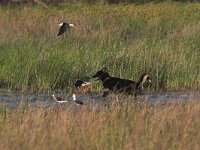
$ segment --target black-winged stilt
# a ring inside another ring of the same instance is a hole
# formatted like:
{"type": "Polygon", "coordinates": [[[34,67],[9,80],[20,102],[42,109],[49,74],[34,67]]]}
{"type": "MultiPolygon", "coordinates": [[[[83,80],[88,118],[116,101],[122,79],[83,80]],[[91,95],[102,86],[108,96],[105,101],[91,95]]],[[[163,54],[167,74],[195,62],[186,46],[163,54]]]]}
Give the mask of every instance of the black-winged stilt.
{"type": "Polygon", "coordinates": [[[57,36],[60,36],[61,35],[68,30],[70,30],[71,27],[75,28],[74,24],[67,22],[63,22],[59,24],[60,28],[58,33],[57,36]]]}
{"type": "Polygon", "coordinates": [[[79,79],[75,80],[75,84],[74,82],[75,88],[78,88],[90,85],[91,83],[92,82],[81,80],[82,79],[79,79]]]}
{"type": "Polygon", "coordinates": [[[55,101],[59,103],[66,103],[67,102],[66,98],[61,97],[57,97],[53,94],[52,96],[55,101]]]}
{"type": "Polygon", "coordinates": [[[85,93],[89,91],[88,85],[92,84],[91,83],[89,80],[91,79],[88,77],[83,77],[85,78],[75,80],[74,85],[75,89],[74,87],[75,93],[85,93]]]}
{"type": "Polygon", "coordinates": [[[83,105],[83,102],[76,99],[76,95],[74,94],[72,94],[72,96],[73,100],[76,105],[83,105]]]}

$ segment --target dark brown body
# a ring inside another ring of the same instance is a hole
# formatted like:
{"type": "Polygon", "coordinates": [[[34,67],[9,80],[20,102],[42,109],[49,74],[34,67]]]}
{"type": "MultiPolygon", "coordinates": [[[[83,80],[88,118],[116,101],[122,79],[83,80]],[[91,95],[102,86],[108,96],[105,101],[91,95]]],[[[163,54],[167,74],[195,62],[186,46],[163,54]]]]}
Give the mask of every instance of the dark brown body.
{"type": "Polygon", "coordinates": [[[149,75],[145,74],[143,74],[137,82],[131,80],[123,79],[116,77],[111,77],[108,72],[104,69],[103,69],[99,71],[94,75],[93,74],[93,78],[97,78],[97,79],[102,81],[103,86],[107,91],[104,92],[104,96],[105,96],[111,92],[123,93],[128,94],[135,95],[135,96],[142,91],[143,86],[144,82],[148,81],[149,82],[151,81],[149,75]]]}

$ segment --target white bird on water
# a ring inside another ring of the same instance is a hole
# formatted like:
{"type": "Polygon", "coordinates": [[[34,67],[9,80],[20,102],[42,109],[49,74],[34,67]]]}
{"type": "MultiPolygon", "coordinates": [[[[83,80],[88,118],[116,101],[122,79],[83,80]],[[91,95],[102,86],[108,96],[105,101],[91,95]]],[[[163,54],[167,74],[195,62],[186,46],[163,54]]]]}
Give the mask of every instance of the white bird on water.
{"type": "Polygon", "coordinates": [[[83,105],[83,102],[76,99],[76,95],[74,94],[72,94],[72,96],[73,100],[76,105],[83,105]]]}
{"type": "Polygon", "coordinates": [[[53,94],[52,96],[55,101],[59,103],[66,103],[67,102],[66,98],[61,97],[57,97],[53,94]]]}

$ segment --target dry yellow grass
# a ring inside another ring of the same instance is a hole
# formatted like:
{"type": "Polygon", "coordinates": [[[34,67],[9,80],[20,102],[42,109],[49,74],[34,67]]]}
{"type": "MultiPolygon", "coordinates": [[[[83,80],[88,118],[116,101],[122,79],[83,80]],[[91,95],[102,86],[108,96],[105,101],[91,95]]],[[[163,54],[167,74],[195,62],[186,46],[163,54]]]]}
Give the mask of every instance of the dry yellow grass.
{"type": "Polygon", "coordinates": [[[200,104],[198,101],[184,102],[174,102],[163,105],[159,103],[149,104],[151,103],[135,103],[122,100],[119,106],[117,100],[111,100],[111,107],[107,108],[102,106],[102,107],[98,109],[86,107],[71,107],[64,111],[60,109],[52,108],[48,109],[36,108],[37,109],[21,107],[15,110],[6,111],[2,110],[0,117],[0,149],[7,150],[23,150],[32,149],[36,150],[49,149],[54,150],[79,149],[130,149],[175,149],[199,149],[200,147],[199,140],[200,142],[200,104]]]}

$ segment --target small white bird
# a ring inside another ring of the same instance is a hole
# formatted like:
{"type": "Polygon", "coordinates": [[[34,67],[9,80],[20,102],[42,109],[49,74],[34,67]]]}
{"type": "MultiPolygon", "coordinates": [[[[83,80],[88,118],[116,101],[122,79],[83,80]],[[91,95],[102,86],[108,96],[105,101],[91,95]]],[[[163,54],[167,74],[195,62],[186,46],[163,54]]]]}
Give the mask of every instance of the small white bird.
{"type": "Polygon", "coordinates": [[[73,26],[75,25],[68,22],[63,22],[59,24],[60,28],[58,33],[57,36],[60,36],[61,35],[68,30],[70,30],[71,27],[75,28],[77,27],[73,26]]]}
{"type": "Polygon", "coordinates": [[[83,102],[80,101],[76,99],[76,95],[74,94],[72,94],[72,96],[73,100],[76,105],[83,105],[83,102]]]}
{"type": "Polygon", "coordinates": [[[66,98],[61,97],[57,97],[53,94],[52,96],[55,101],[59,103],[66,103],[67,102],[66,98]]]}

